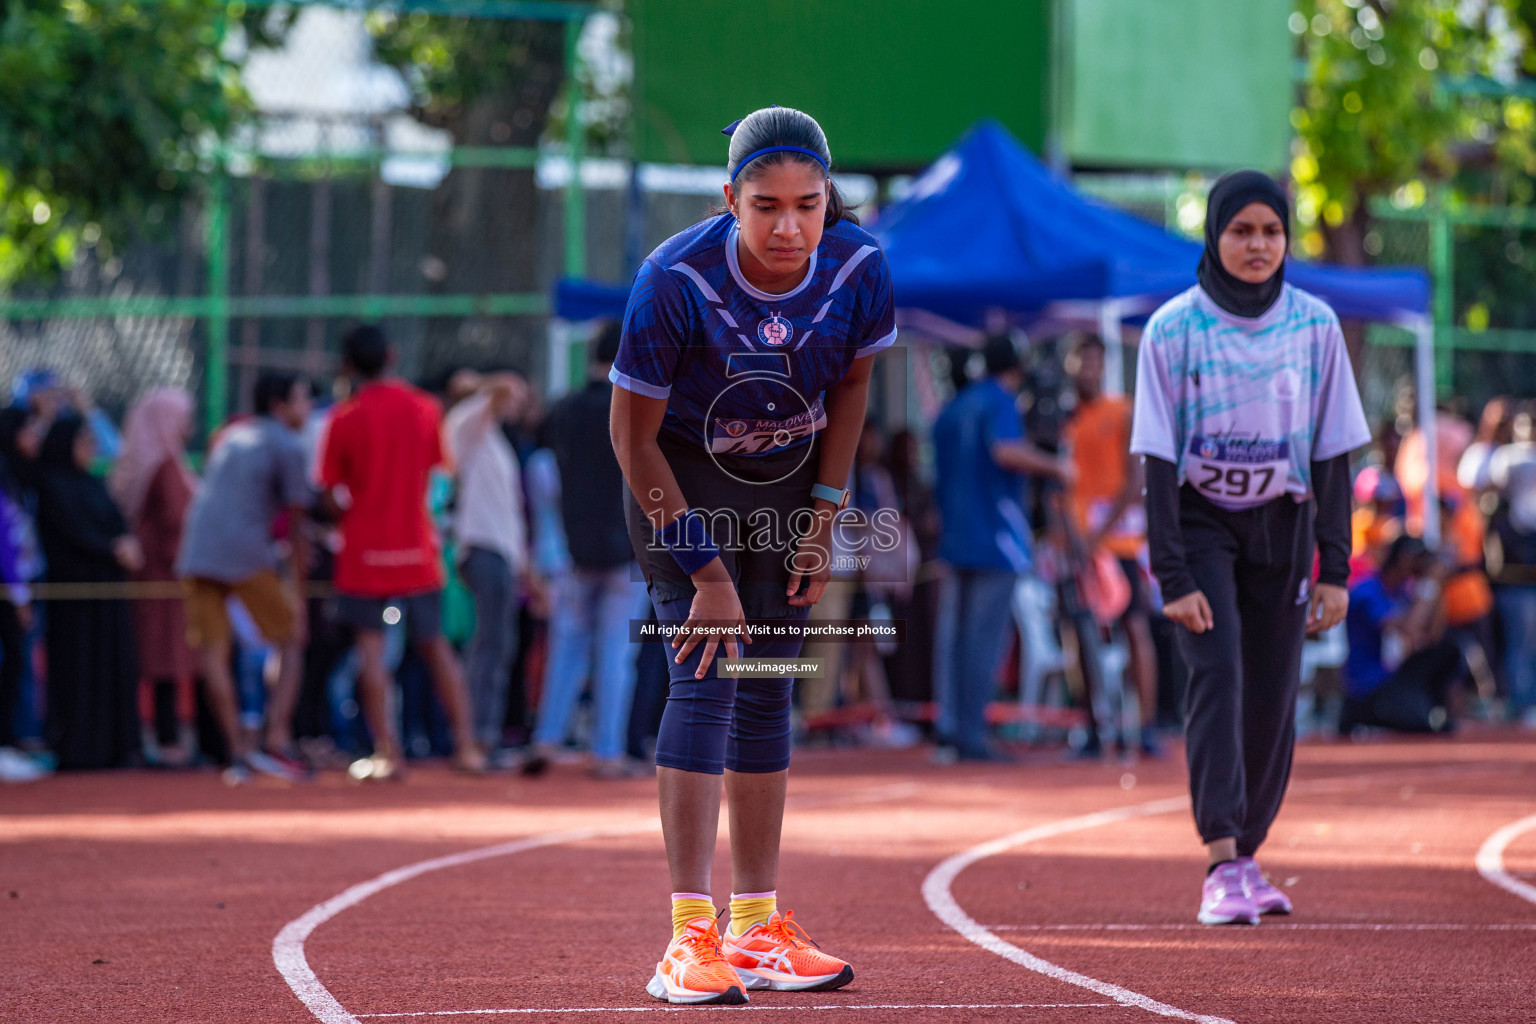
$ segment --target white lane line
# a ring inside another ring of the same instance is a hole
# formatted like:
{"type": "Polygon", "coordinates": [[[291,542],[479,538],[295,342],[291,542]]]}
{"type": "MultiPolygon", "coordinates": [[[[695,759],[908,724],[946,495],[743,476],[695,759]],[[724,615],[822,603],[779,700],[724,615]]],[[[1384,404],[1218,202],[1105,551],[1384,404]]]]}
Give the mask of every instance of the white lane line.
{"type": "Polygon", "coordinates": [[[1536,886],[1511,876],[1505,868],[1503,860],[1504,851],[1510,843],[1523,834],[1536,829],[1536,814],[1504,826],[1488,837],[1479,849],[1476,858],[1476,866],[1479,873],[1484,879],[1526,901],[1536,904],[1536,886]]]}
{"type": "Polygon", "coordinates": [[[604,837],[624,836],[659,829],[659,821],[652,819],[620,825],[549,833],[424,861],[388,872],[352,887],[313,908],[284,927],[274,940],[272,953],[275,966],[298,998],[322,1024],[358,1024],[358,1018],[345,1009],[313,972],[305,957],[304,945],[309,935],[321,924],[383,890],[430,872],[543,847],[604,837]]]}
{"type": "Polygon", "coordinates": [[[460,1010],[357,1014],[358,1018],[386,1018],[473,1015],[674,1012],[695,1013],[708,1010],[731,1012],[815,1011],[841,1010],[860,1011],[905,1010],[1048,1009],[1063,1009],[1116,1007],[1118,1003],[1080,1003],[1020,1004],[843,1004],[708,1006],[684,1006],[662,1005],[619,1007],[574,1007],[460,1010]]]}
{"type": "Polygon", "coordinates": [[[967,849],[940,862],[924,880],[921,891],[931,911],[943,922],[969,941],[1010,961],[1051,978],[1103,995],[1122,1005],[1140,1008],[1156,1014],[1207,1024],[1235,1024],[1226,1018],[1197,1014],[1158,1001],[1140,993],[1063,968],[1007,942],[969,916],[954,899],[950,889],[956,877],[974,863],[1022,845],[1060,835],[1142,817],[1164,814],[1186,809],[1190,802],[1183,796],[1089,814],[1031,828],[967,849]]]}
{"type": "MultiPolygon", "coordinates": [[[[1360,931],[1377,932],[1400,931],[1452,931],[1461,932],[1490,931],[1495,932],[1536,931],[1536,923],[1474,924],[1442,923],[1372,923],[1356,922],[1326,923],[1280,922],[1265,920],[1261,929],[1248,928],[1229,932],[1246,937],[1275,930],[1306,931],[1360,931]]],[[[1210,927],[1198,924],[1169,923],[1139,924],[1108,923],[1104,924],[1047,924],[1043,925],[1009,924],[987,926],[991,931],[1042,932],[1076,932],[1198,931],[1208,935],[1217,934],[1210,927]]]]}
{"type": "MultiPolygon", "coordinates": [[[[955,900],[950,889],[956,877],[974,863],[1022,845],[1073,832],[1188,809],[1188,797],[1175,797],[1094,813],[1030,828],[965,850],[939,863],[924,880],[921,891],[931,911],[964,938],[1010,961],[1054,979],[1102,994],[1124,1005],[1139,1007],[1159,1015],[1194,1021],[1200,1024],[1236,1024],[1230,1019],[1193,1013],[1155,1000],[1140,993],[1063,968],[1007,942],[969,916],[955,900]]],[[[1328,793],[1381,784],[1403,776],[1435,778],[1511,767],[1501,763],[1472,763],[1431,769],[1410,768],[1323,779],[1291,786],[1291,792],[1328,793]]]]}
{"type": "MultiPolygon", "coordinates": [[[[308,963],[304,948],[307,938],[318,926],[381,891],[430,872],[543,847],[594,839],[631,835],[660,829],[658,818],[615,825],[548,833],[423,861],[387,872],[355,886],[316,906],[283,927],[274,940],[272,950],[274,965],[300,1001],[322,1024],[359,1024],[359,1016],[348,1012],[318,978],[308,963]]],[[[912,795],[920,788],[915,783],[896,783],[846,794],[828,793],[793,799],[792,806],[799,809],[897,799],[912,795]]]]}

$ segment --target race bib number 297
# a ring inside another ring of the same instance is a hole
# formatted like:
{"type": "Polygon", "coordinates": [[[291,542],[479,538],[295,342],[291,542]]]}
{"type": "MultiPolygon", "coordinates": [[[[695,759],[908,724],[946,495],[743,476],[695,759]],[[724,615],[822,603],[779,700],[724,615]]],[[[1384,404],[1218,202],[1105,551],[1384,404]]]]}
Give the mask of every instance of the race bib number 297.
{"type": "Polygon", "coordinates": [[[1285,493],[1290,465],[1288,440],[1270,441],[1229,438],[1209,438],[1196,436],[1191,439],[1186,465],[1186,479],[1204,495],[1218,504],[1228,507],[1244,507],[1262,504],[1285,493]]]}

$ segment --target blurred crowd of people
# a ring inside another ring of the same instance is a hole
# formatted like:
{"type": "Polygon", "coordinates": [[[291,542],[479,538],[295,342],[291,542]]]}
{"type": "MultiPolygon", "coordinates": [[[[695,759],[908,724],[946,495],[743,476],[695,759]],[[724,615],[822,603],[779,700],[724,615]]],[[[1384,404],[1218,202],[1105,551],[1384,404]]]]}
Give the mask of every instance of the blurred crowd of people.
{"type": "Polygon", "coordinates": [[[347,768],[358,780],[399,777],[409,756],[444,755],[465,771],[518,767],[532,775],[585,750],[595,775],[624,778],[643,763],[665,693],[665,665],[629,644],[629,621],[647,614],[622,517],[622,479],[607,442],[608,369],[617,348],[617,329],[609,329],[593,343],[591,383],[548,409],[523,378],[513,373],[461,371],[434,396],[390,374],[392,354],[382,331],[365,325],[347,333],[335,395],[320,396],[296,374],[266,373],[256,382],[252,414],[234,417],[209,438],[201,461],[188,456],[195,404],[186,391],[167,387],[145,394],[128,410],[121,436],[83,395],[44,370],[16,380],[0,431],[0,779],[25,782],[57,769],[219,765],[233,784],[258,772],[298,780],[321,768],[347,768]],[[644,708],[632,699],[644,665],[653,668],[644,708]]]}
{"type": "MultiPolygon", "coordinates": [[[[460,770],[541,772],[572,761],[607,779],[645,772],[668,685],[661,643],[632,643],[632,624],[653,615],[634,563],[621,505],[624,483],[608,439],[609,370],[619,343],[611,323],[590,341],[588,383],[551,405],[516,373],[460,370],[432,395],[392,375],[388,340],[370,325],[348,332],[335,395],[317,395],[308,379],[274,372],[257,381],[252,412],[222,425],[193,466],[194,400],[172,387],[142,395],[118,430],[83,394],[46,369],[16,379],[0,430],[0,780],[25,782],[57,769],[221,765],[232,783],[258,772],[290,779],[341,767],[360,780],[399,777],[411,757],[448,756],[460,770]]],[[[1007,336],[952,354],[952,393],[929,434],[866,425],[850,483],[853,542],[812,620],[904,622],[900,638],[807,645],[828,673],[796,682],[801,741],[905,746],[931,739],[937,759],[1008,760],[998,736],[1068,738],[1071,757],[1161,756],[1160,729],[1177,726],[1180,668],[1147,559],[1140,462],[1129,454],[1130,402],[1104,391],[1104,345],[1087,333],[1066,338],[1034,366],[1007,336]]],[[[1445,732],[1469,714],[1536,727],[1536,401],[1499,398],[1487,404],[1476,427],[1442,410],[1432,454],[1410,420],[1384,423],[1356,471],[1350,616],[1334,634],[1308,643],[1311,716],[1348,736],[1371,730],[1445,732]],[[1440,545],[1424,543],[1431,465],[1438,488],[1440,545]]]]}
{"type": "MultiPolygon", "coordinates": [[[[940,699],[938,736],[961,758],[1007,757],[988,745],[986,710],[1002,682],[1018,677],[1024,710],[1039,714],[1041,673],[1059,669],[1087,719],[1072,737],[1072,756],[1098,758],[1112,740],[1123,753],[1160,754],[1159,731],[1177,726],[1184,674],[1147,556],[1141,468],[1129,451],[1131,403],[1104,390],[1105,348],[1097,336],[1073,333],[1028,367],[1007,337],[990,338],[982,348],[983,373],[954,372],[955,395],[934,426],[944,591],[939,610],[940,648],[954,653],[934,661],[933,686],[940,699]],[[1020,494],[1019,474],[1035,485],[1020,494]]],[[[1349,613],[1345,622],[1306,643],[1303,662],[1303,730],[1357,738],[1379,731],[1445,733],[1467,718],[1536,728],[1536,446],[1533,428],[1536,400],[1499,397],[1487,403],[1476,428],[1447,407],[1437,414],[1433,453],[1412,419],[1413,393],[1403,388],[1396,418],[1378,424],[1371,450],[1356,454],[1349,613]],[[1439,516],[1426,518],[1426,502],[1433,491],[1439,516]]]]}
{"type": "Polygon", "coordinates": [[[1379,426],[1376,443],[1355,479],[1351,597],[1340,731],[1377,727],[1419,732],[1445,732],[1467,710],[1536,728],[1536,400],[1497,397],[1485,404],[1476,428],[1448,408],[1437,413],[1433,459],[1424,434],[1406,418],[1379,426]],[[1424,543],[1430,476],[1436,484],[1440,542],[1434,550],[1424,543]]]}

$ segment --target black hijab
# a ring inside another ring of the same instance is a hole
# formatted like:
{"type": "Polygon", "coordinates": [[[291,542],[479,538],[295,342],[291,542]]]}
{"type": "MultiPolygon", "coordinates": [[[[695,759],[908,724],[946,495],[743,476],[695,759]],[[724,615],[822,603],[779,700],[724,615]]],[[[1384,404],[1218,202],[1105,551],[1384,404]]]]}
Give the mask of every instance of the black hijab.
{"type": "Polygon", "coordinates": [[[76,463],[74,453],[75,442],[86,425],[82,417],[68,416],[56,420],[47,432],[39,453],[39,462],[42,468],[50,472],[70,474],[85,473],[76,463]]]}
{"type": "Polygon", "coordinates": [[[76,415],[57,420],[46,435],[39,457],[39,498],[37,524],[51,580],[63,582],[119,580],[125,577],[113,553],[114,542],[130,529],[102,481],[77,465],[74,456],[75,443],[82,430],[89,429],[85,421],[76,415]]]}
{"type": "Polygon", "coordinates": [[[1250,203],[1261,202],[1275,211],[1284,227],[1289,246],[1289,203],[1280,185],[1262,171],[1244,170],[1231,173],[1218,180],[1209,194],[1205,228],[1205,247],[1197,271],[1198,283],[1220,308],[1239,317],[1256,318],[1268,311],[1280,296],[1284,282],[1284,261],[1269,280],[1256,284],[1242,281],[1227,271],[1220,261],[1219,237],[1235,216],[1250,203]]]}
{"type": "Polygon", "coordinates": [[[20,447],[20,434],[27,425],[28,412],[20,407],[12,406],[0,410],[0,491],[13,501],[19,501],[24,490],[30,487],[33,481],[31,461],[24,456],[20,447]]]}

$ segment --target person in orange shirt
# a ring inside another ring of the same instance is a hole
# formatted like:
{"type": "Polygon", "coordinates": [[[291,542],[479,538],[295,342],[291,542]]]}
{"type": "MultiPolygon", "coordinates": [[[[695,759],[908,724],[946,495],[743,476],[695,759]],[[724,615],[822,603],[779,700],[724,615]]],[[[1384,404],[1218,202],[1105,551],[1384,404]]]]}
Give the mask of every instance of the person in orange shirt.
{"type": "Polygon", "coordinates": [[[1495,604],[1492,588],[1484,563],[1484,546],[1486,538],[1486,520],[1473,495],[1464,493],[1442,502],[1443,541],[1441,547],[1442,557],[1450,568],[1442,590],[1442,603],[1446,626],[1463,650],[1469,679],[1480,696],[1490,699],[1498,688],[1492,666],[1498,656],[1495,640],[1493,613],[1495,604]]]}
{"type": "MultiPolygon", "coordinates": [[[[1115,555],[1131,587],[1131,600],[1120,620],[1127,641],[1130,674],[1136,685],[1142,716],[1139,745],[1144,756],[1163,757],[1155,729],[1157,706],[1157,662],[1149,621],[1150,606],[1145,572],[1146,548],[1145,513],[1142,497],[1144,482],[1141,459],[1130,452],[1132,406],[1128,398],[1103,394],[1104,346],[1098,335],[1077,334],[1068,352],[1066,366],[1077,395],[1077,406],[1063,430],[1063,443],[1077,471],[1068,493],[1069,510],[1076,530],[1090,554],[1101,549],[1115,555]]],[[[1086,753],[1096,753],[1098,748],[1091,729],[1086,753]]]]}
{"type": "Polygon", "coordinates": [[[1486,525],[1484,517],[1471,495],[1464,495],[1442,504],[1445,527],[1445,544],[1453,573],[1445,583],[1443,592],[1447,623],[1451,628],[1470,627],[1489,615],[1493,608],[1492,594],[1483,565],[1486,525]]]}
{"type": "MultiPolygon", "coordinates": [[[[1446,625],[1485,652],[1493,647],[1491,614],[1494,604],[1490,585],[1483,567],[1484,517],[1476,502],[1476,496],[1463,487],[1457,472],[1460,459],[1475,439],[1472,428],[1464,419],[1442,410],[1436,419],[1436,476],[1441,504],[1442,554],[1452,568],[1442,593],[1446,625]]],[[[1399,449],[1395,474],[1407,504],[1406,533],[1422,536],[1425,489],[1429,474],[1424,435],[1417,429],[1408,433],[1399,449]]],[[[1490,687],[1483,657],[1472,661],[1474,676],[1481,679],[1480,690],[1490,687]]]]}
{"type": "MultiPolygon", "coordinates": [[[[1402,437],[1395,459],[1390,465],[1406,504],[1405,531],[1411,535],[1422,536],[1425,492],[1429,477],[1428,456],[1424,433],[1416,427],[1402,437]]],[[[1457,478],[1458,463],[1474,437],[1473,428],[1466,420],[1448,411],[1443,410],[1436,413],[1436,479],[1438,492],[1442,499],[1453,498],[1464,492],[1457,478]]]]}

